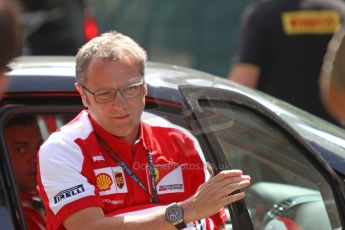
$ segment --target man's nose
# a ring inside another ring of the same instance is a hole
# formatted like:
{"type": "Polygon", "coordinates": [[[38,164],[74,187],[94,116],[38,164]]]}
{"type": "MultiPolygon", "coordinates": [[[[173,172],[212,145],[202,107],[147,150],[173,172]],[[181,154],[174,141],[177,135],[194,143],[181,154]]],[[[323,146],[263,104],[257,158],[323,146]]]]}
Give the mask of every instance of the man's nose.
{"type": "Polygon", "coordinates": [[[113,108],[120,108],[127,107],[127,103],[126,100],[119,91],[118,91],[113,102],[113,108]]]}

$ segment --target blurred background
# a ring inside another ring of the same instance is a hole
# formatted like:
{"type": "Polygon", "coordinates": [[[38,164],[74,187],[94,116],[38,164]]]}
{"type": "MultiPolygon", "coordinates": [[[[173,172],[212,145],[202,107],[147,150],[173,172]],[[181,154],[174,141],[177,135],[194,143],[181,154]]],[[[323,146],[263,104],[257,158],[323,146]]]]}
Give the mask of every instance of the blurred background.
{"type": "Polygon", "coordinates": [[[240,18],[245,6],[255,0],[219,0],[215,1],[197,0],[180,1],[172,0],[19,0],[23,5],[25,13],[23,19],[26,31],[23,54],[28,55],[75,55],[79,47],[85,42],[103,32],[111,30],[116,30],[132,37],[148,51],[149,60],[190,67],[224,77],[227,75],[236,44],[237,35],[239,27],[240,18]]]}

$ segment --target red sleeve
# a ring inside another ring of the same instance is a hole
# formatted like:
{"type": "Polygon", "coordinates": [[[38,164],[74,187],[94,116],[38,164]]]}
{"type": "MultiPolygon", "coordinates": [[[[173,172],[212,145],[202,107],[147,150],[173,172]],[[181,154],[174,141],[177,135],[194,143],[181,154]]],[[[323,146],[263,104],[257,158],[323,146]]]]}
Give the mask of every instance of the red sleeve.
{"type": "Polygon", "coordinates": [[[24,207],[24,211],[28,228],[28,230],[44,230],[45,228],[46,222],[42,215],[41,215],[31,207],[24,207]]]}
{"type": "Polygon", "coordinates": [[[222,208],[219,212],[215,214],[210,217],[212,220],[215,226],[214,230],[215,229],[219,229],[219,226],[225,223],[230,217],[230,216],[226,209],[224,208],[222,208]]]}

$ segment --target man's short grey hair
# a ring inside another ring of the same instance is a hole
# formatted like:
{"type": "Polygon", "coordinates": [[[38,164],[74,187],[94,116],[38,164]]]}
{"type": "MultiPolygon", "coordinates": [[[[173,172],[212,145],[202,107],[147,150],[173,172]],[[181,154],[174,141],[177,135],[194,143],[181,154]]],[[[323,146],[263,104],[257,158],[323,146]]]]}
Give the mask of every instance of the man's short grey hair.
{"type": "Polygon", "coordinates": [[[136,42],[131,38],[120,33],[115,31],[109,31],[111,32],[104,33],[100,36],[95,38],[91,40],[80,48],[76,56],[76,81],[80,84],[84,84],[86,80],[86,75],[87,69],[90,63],[93,58],[98,58],[106,60],[127,61],[131,64],[138,66],[140,70],[140,74],[144,75],[144,67],[147,60],[147,55],[145,50],[136,42]]]}

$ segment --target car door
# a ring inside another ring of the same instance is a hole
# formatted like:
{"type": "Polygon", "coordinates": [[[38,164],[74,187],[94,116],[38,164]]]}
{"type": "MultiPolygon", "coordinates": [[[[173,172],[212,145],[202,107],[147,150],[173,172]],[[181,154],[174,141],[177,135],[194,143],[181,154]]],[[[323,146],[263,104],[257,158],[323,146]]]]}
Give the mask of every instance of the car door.
{"type": "Polygon", "coordinates": [[[0,217],[1,229],[26,229],[27,227],[25,220],[23,211],[19,195],[17,188],[15,176],[14,171],[7,149],[5,137],[3,128],[7,120],[6,114],[8,109],[0,109],[0,160],[1,164],[0,171],[0,217]]]}
{"type": "Polygon", "coordinates": [[[183,93],[185,110],[187,121],[194,134],[198,138],[206,156],[206,160],[211,164],[216,171],[227,169],[242,169],[245,174],[249,174],[252,179],[251,186],[244,190],[247,196],[244,200],[228,207],[232,218],[227,222],[229,229],[260,229],[264,230],[273,229],[302,229],[306,230],[317,229],[343,229],[345,220],[344,197],[344,184],[324,160],[319,156],[307,142],[284,121],[264,106],[252,99],[239,93],[215,88],[192,86],[181,86],[179,90],[183,93]]]}
{"type": "Polygon", "coordinates": [[[0,160],[1,164],[0,171],[0,217],[1,229],[16,229],[23,225],[23,223],[21,223],[19,218],[17,218],[16,213],[20,213],[15,205],[18,201],[15,195],[11,190],[13,191],[14,177],[11,170],[8,166],[9,159],[1,149],[0,156],[0,160]]]}

